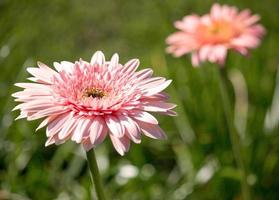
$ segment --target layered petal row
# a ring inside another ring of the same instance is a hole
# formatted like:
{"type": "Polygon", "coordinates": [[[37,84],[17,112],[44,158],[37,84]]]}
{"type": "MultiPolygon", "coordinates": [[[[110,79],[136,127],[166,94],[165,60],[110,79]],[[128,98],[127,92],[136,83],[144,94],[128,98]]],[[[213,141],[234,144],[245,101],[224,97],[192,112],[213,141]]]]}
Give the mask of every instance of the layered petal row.
{"type": "Polygon", "coordinates": [[[26,83],[18,83],[14,85],[24,89],[12,95],[19,104],[13,110],[20,110],[20,116],[16,119],[25,118],[28,120],[34,120],[44,118],[38,129],[46,126],[46,135],[47,137],[46,146],[53,144],[61,144],[68,140],[71,140],[82,144],[87,151],[103,142],[107,135],[108,135],[118,153],[122,155],[129,150],[130,142],[140,143],[142,134],[155,139],[162,139],[166,137],[165,133],[159,126],[159,121],[149,112],[155,112],[170,115],[177,114],[172,110],[176,105],[167,102],[168,96],[162,91],[170,85],[171,81],[161,77],[152,77],[153,69],[144,69],[136,72],[139,65],[139,59],[132,59],[123,65],[119,63],[119,58],[118,54],[114,54],[110,60],[106,61],[104,54],[98,50],[92,57],[90,62],[80,60],[73,63],[66,61],[53,63],[55,70],[38,61],[38,67],[26,69],[33,76],[28,79],[34,82],[26,83]]]}

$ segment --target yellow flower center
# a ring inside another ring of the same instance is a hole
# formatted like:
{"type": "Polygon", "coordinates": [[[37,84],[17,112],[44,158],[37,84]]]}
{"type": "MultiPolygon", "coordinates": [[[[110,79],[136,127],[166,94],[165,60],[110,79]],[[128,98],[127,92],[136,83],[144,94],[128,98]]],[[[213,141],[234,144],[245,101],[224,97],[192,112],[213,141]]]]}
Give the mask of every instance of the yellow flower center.
{"type": "Polygon", "coordinates": [[[209,43],[214,44],[219,43],[223,43],[230,42],[228,41],[234,37],[236,37],[239,33],[240,35],[240,30],[233,24],[231,22],[223,21],[216,21],[209,25],[201,25],[198,29],[198,36],[202,42],[203,41],[205,43],[209,43]]]}
{"type": "Polygon", "coordinates": [[[89,88],[91,89],[86,89],[84,92],[83,96],[86,97],[99,98],[99,99],[104,97],[105,95],[106,97],[106,94],[104,90],[96,88],[89,88]]]}

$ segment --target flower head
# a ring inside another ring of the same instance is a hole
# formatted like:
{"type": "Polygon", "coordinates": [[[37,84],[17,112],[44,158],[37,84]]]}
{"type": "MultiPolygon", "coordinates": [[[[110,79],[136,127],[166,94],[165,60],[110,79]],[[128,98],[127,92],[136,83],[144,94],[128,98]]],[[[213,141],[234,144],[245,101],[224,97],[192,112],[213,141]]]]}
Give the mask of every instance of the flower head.
{"type": "Polygon", "coordinates": [[[167,44],[168,44],[167,51],[177,57],[181,56],[188,53],[192,53],[192,64],[197,67],[202,62],[207,60],[211,62],[221,64],[219,65],[224,65],[228,49],[232,49],[244,55],[247,55],[249,49],[256,48],[259,44],[261,39],[265,32],[265,30],[263,26],[257,23],[260,18],[258,15],[252,15],[249,9],[238,12],[236,7],[224,5],[214,4],[211,9],[210,13],[202,16],[194,15],[185,16],[181,21],[176,21],[174,24],[179,31],[170,35],[166,40],[167,44]]]}
{"type": "Polygon", "coordinates": [[[22,102],[13,109],[20,109],[21,113],[18,118],[27,118],[27,120],[33,120],[41,118],[45,118],[37,129],[47,126],[46,131],[47,140],[46,146],[53,144],[53,143],[60,144],[70,139],[78,143],[82,143],[85,149],[88,150],[101,143],[108,134],[115,149],[122,155],[129,150],[131,140],[136,143],[141,143],[141,133],[147,136],[156,139],[162,139],[166,137],[163,131],[159,126],[155,117],[148,112],[156,112],[168,115],[176,115],[172,110],[176,105],[166,102],[168,95],[162,92],[171,82],[162,77],[152,77],[152,69],[145,69],[135,72],[139,65],[139,59],[132,59],[123,65],[119,63],[119,58],[117,54],[113,55],[110,61],[106,61],[103,53],[99,51],[93,55],[90,63],[82,60],[73,63],[65,61],[59,63],[55,62],[54,66],[56,70],[54,70],[42,63],[38,62],[38,67],[34,68],[28,68],[27,70],[33,77],[29,78],[33,83],[18,83],[14,85],[25,89],[15,93],[11,96],[16,97],[15,101],[22,102]]]}

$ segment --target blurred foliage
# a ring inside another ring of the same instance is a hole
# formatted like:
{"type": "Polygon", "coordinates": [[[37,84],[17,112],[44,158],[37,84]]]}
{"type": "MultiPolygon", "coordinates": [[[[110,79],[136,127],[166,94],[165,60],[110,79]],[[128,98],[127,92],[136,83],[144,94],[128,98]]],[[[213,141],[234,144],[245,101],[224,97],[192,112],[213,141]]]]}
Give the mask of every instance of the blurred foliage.
{"type": "MultiPolygon", "coordinates": [[[[231,150],[231,146],[221,104],[215,65],[205,64],[200,68],[192,68],[188,56],[177,59],[165,54],[165,38],[175,30],[172,23],[187,14],[196,13],[202,14],[208,12],[214,1],[208,0],[140,0],[136,1],[120,0],[86,0],[82,1],[76,0],[0,0],[0,121],[0,199],[24,200],[31,199],[46,199],[67,200],[90,199],[92,187],[84,153],[80,147],[70,142],[60,146],[43,147],[46,139],[44,129],[35,134],[35,129],[39,122],[29,122],[25,120],[13,121],[18,113],[10,113],[15,104],[10,95],[17,90],[12,84],[25,81],[27,77],[26,66],[35,66],[38,59],[51,66],[53,61],[67,60],[72,61],[82,58],[88,61],[95,50],[103,50],[108,57],[118,51],[122,63],[135,56],[141,60],[141,67],[152,67],[157,75],[161,75],[173,79],[173,84],[168,90],[174,102],[178,104],[177,110],[179,117],[160,117],[161,126],[169,136],[168,141],[155,141],[147,138],[139,145],[133,144],[129,153],[123,157],[117,154],[108,140],[97,148],[97,155],[105,186],[109,199],[124,199],[139,200],[146,199],[201,200],[219,200],[241,199],[240,190],[240,177],[231,150]]],[[[279,199],[279,163],[278,159],[279,147],[278,123],[279,117],[279,77],[277,73],[279,56],[279,4],[278,0],[257,1],[226,0],[218,2],[237,6],[241,9],[248,8],[262,16],[261,23],[267,28],[267,34],[259,48],[253,51],[249,57],[245,58],[235,53],[230,53],[227,64],[227,72],[232,81],[231,99],[239,106],[235,106],[236,126],[242,134],[241,144],[244,149],[243,155],[249,172],[248,178],[253,200],[272,200],[279,199]]]]}

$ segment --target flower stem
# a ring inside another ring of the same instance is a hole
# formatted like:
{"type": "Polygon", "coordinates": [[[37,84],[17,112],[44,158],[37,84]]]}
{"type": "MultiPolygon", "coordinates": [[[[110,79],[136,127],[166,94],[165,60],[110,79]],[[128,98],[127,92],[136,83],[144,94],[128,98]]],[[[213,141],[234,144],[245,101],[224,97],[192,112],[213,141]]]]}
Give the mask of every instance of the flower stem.
{"type": "Polygon", "coordinates": [[[249,187],[247,183],[247,177],[244,160],[242,156],[242,150],[240,141],[239,136],[233,122],[233,115],[230,101],[228,93],[228,81],[227,76],[224,70],[226,70],[224,68],[220,68],[218,73],[219,85],[222,101],[225,116],[229,131],[229,134],[231,142],[233,154],[240,174],[241,183],[242,197],[243,200],[249,200],[251,199],[249,187]]]}
{"type": "Polygon", "coordinates": [[[93,147],[90,151],[86,152],[87,159],[90,171],[93,184],[95,187],[96,192],[98,199],[99,200],[105,200],[105,196],[104,191],[102,185],[101,177],[99,171],[96,159],[95,153],[93,147]]]}

